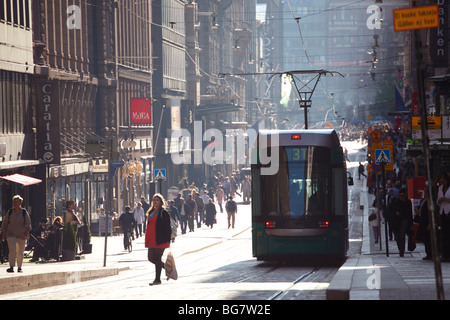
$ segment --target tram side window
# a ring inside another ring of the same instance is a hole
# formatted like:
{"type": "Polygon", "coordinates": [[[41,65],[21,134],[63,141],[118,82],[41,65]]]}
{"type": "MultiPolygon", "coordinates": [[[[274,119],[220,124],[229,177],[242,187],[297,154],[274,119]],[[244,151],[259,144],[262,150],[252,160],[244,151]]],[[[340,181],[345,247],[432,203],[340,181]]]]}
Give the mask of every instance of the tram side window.
{"type": "Polygon", "coordinates": [[[334,193],[333,205],[334,211],[333,209],[335,215],[345,215],[347,211],[347,189],[346,185],[347,181],[346,171],[342,168],[333,168],[334,193]]]}

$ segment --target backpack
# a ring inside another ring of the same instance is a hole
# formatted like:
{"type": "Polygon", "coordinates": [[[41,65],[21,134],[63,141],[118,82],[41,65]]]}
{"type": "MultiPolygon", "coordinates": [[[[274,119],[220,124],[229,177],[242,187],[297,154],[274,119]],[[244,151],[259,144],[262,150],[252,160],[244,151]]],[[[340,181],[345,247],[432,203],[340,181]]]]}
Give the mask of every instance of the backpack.
{"type": "MultiPolygon", "coordinates": [[[[26,223],[26,213],[27,213],[25,209],[23,208],[21,208],[22,213],[24,222],[24,226],[26,223]]],[[[9,208],[7,215],[8,213],[8,225],[10,222],[10,218],[13,211],[13,208],[11,208],[10,210],[9,208]]]]}

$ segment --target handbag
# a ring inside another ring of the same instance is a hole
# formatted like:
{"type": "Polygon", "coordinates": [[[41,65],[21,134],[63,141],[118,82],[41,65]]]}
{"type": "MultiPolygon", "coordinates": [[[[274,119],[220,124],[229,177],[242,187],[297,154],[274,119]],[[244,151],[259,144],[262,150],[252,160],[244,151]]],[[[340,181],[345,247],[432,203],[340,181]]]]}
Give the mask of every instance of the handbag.
{"type": "Polygon", "coordinates": [[[175,261],[172,252],[169,252],[165,263],[164,266],[167,279],[168,281],[171,277],[171,279],[176,280],[178,279],[178,276],[175,264],[175,261]]]}
{"type": "Polygon", "coordinates": [[[416,244],[414,240],[414,233],[415,232],[411,231],[409,232],[408,233],[408,251],[412,251],[411,252],[415,250],[416,246],[416,244]]]}

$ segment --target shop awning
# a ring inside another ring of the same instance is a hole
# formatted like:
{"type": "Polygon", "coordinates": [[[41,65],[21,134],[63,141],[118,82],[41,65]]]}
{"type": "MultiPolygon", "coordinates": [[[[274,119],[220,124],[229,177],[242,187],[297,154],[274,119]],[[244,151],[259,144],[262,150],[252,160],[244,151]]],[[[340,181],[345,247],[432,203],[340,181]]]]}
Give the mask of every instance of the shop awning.
{"type": "Polygon", "coordinates": [[[196,115],[202,116],[212,114],[223,113],[230,112],[239,111],[243,109],[243,106],[239,106],[228,104],[230,105],[224,105],[210,104],[212,105],[204,106],[200,106],[196,107],[195,111],[196,115]]]}
{"type": "Polygon", "coordinates": [[[24,186],[28,186],[41,183],[43,181],[42,180],[35,178],[19,174],[14,174],[12,175],[4,176],[0,176],[0,178],[6,180],[20,184],[24,186]]]}

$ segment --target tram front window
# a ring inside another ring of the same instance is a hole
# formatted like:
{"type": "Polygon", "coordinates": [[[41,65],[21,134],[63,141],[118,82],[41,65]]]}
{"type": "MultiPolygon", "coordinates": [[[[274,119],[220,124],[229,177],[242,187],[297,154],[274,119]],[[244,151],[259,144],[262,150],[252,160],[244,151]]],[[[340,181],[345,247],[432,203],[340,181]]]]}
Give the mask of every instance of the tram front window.
{"type": "Polygon", "coordinates": [[[302,218],[306,219],[316,217],[322,217],[330,212],[331,208],[331,199],[329,190],[330,184],[331,163],[330,162],[331,154],[329,148],[319,147],[280,147],[280,163],[278,172],[274,175],[261,175],[262,207],[261,209],[263,216],[275,216],[295,219],[302,218]]]}

